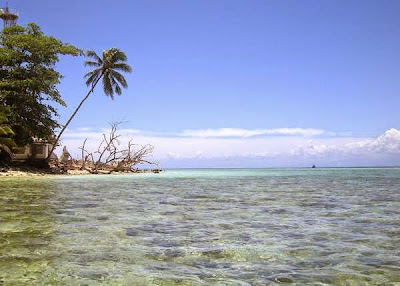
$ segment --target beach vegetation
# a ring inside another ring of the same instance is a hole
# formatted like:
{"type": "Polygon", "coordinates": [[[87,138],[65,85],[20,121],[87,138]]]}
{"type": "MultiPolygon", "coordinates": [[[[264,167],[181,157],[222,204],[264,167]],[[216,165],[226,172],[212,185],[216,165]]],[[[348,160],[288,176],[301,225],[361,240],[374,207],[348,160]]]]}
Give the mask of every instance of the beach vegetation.
{"type": "Polygon", "coordinates": [[[7,124],[7,116],[9,115],[9,111],[8,107],[0,106],[0,164],[3,162],[7,162],[11,160],[12,153],[13,151],[17,146],[13,138],[15,134],[11,127],[7,124]]]}
{"type": "Polygon", "coordinates": [[[60,126],[56,119],[58,115],[57,106],[66,106],[57,87],[63,77],[55,67],[61,55],[77,56],[81,54],[81,50],[69,44],[62,42],[54,37],[45,35],[38,25],[32,23],[24,27],[20,26],[6,27],[0,32],[0,106],[8,107],[9,111],[5,116],[8,123],[13,132],[15,142],[20,146],[31,143],[34,138],[50,141],[54,134],[54,130],[60,126]]]}
{"type": "MultiPolygon", "coordinates": [[[[86,83],[89,88],[89,90],[86,95],[81,101],[65,124],[62,128],[55,141],[53,148],[49,154],[53,152],[62,135],[72,120],[85,102],[93,92],[100,80],[102,80],[102,85],[105,95],[114,100],[114,94],[121,95],[123,87],[127,89],[128,85],[126,80],[121,72],[131,73],[132,69],[126,62],[127,61],[127,57],[124,52],[116,48],[109,48],[111,49],[104,50],[101,57],[95,51],[89,51],[85,54],[89,59],[85,62],[85,66],[94,67],[94,69],[90,71],[85,75],[86,83]]],[[[49,160],[50,154],[47,160],[49,160]]]]}

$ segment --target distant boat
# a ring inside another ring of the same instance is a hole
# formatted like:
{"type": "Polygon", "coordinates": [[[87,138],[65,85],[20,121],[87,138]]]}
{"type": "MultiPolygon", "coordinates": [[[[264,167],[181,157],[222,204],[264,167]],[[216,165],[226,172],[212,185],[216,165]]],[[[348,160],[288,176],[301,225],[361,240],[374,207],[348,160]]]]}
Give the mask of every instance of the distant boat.
{"type": "Polygon", "coordinates": [[[312,168],[316,168],[316,166],[314,165],[312,165],[312,168]]]}

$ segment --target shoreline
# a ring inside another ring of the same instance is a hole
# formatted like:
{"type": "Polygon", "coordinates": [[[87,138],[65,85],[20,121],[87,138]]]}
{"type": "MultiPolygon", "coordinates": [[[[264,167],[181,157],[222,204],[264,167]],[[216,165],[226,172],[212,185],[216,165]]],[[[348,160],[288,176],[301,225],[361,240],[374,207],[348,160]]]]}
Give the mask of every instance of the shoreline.
{"type": "Polygon", "coordinates": [[[66,176],[83,175],[103,175],[126,174],[155,173],[164,172],[160,169],[139,170],[130,172],[117,172],[103,171],[101,170],[97,173],[92,173],[87,170],[78,170],[74,169],[65,171],[61,171],[60,169],[42,169],[31,167],[11,167],[9,168],[0,168],[0,178],[5,177],[33,177],[54,176],[58,176],[62,175],[66,176]]]}

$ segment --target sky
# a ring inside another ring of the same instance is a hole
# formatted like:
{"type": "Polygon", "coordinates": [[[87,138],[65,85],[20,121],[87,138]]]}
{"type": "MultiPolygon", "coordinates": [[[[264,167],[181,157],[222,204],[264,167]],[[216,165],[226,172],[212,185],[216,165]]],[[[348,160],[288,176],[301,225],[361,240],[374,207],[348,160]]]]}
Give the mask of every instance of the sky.
{"type": "MultiPolygon", "coordinates": [[[[154,158],[163,168],[174,167],[306,167],[315,164],[319,166],[400,166],[400,18],[400,0],[337,0],[333,1],[301,0],[226,0],[170,0],[59,1],[49,0],[9,0],[9,6],[18,10],[20,15],[19,24],[34,22],[46,33],[85,50],[94,50],[99,53],[110,47],[118,47],[127,54],[133,73],[125,76],[130,87],[113,101],[105,96],[99,86],[71,124],[63,140],[72,154],[78,156],[80,143],[87,138],[94,149],[111,121],[122,121],[123,142],[132,139],[139,144],[151,144],[155,147],[154,158]]],[[[84,58],[62,57],[57,67],[65,77],[58,87],[69,108],[60,108],[60,122],[65,122],[87,90],[82,76],[88,71],[83,65],[84,58]]]]}

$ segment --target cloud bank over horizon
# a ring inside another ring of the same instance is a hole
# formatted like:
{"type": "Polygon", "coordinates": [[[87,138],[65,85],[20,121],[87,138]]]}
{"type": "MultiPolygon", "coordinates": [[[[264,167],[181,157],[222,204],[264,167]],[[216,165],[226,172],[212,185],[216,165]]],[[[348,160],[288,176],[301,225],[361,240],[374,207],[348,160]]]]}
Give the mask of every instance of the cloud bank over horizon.
{"type": "Polygon", "coordinates": [[[266,135],[289,135],[308,136],[312,136],[321,135],[328,132],[320,129],[304,128],[288,128],[266,129],[254,129],[228,128],[221,128],[219,129],[211,129],[189,130],[184,130],[180,135],[189,137],[210,138],[218,138],[239,137],[246,138],[255,136],[266,135]]]}
{"type": "MultiPolygon", "coordinates": [[[[139,145],[151,144],[155,147],[154,160],[160,162],[160,168],[191,167],[307,167],[312,165],[337,167],[346,166],[400,166],[400,130],[393,128],[376,137],[356,137],[348,134],[344,135],[319,129],[307,128],[248,129],[232,128],[187,130],[173,134],[149,132],[133,129],[120,129],[118,133],[121,134],[121,145],[131,139],[139,145]]],[[[95,130],[87,128],[66,131],[62,144],[67,146],[70,152],[74,157],[79,158],[80,152],[79,148],[85,138],[88,138],[87,147],[93,151],[102,139],[103,133],[107,133],[107,129],[95,130]]]]}

